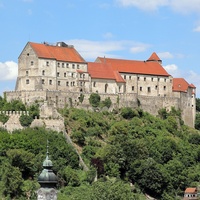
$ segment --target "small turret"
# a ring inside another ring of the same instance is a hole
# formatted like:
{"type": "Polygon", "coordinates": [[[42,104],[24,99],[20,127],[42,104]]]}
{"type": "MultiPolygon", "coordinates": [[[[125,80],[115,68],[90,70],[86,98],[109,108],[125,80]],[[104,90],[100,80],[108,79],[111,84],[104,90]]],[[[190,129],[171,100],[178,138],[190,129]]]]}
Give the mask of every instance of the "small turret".
{"type": "Polygon", "coordinates": [[[147,62],[159,62],[157,63],[162,64],[162,61],[154,51],[151,56],[150,56],[148,60],[145,61],[147,62]]]}

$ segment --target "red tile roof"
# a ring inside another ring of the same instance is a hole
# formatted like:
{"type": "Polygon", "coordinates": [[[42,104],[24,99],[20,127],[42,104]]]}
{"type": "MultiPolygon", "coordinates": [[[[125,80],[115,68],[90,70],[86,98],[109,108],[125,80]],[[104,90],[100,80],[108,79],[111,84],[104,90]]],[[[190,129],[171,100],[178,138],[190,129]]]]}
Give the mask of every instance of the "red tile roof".
{"type": "Polygon", "coordinates": [[[190,86],[190,88],[194,88],[196,87],[192,84],[190,84],[183,78],[173,78],[173,91],[186,92],[187,92],[187,91],[190,86]]]}
{"type": "Polygon", "coordinates": [[[33,49],[39,58],[56,59],[54,60],[60,61],[77,62],[85,62],[85,61],[75,49],[74,47],[70,46],[64,47],[49,45],[45,44],[41,44],[37,43],[29,42],[30,45],[33,49]]]}
{"type": "Polygon", "coordinates": [[[186,188],[185,193],[197,193],[197,188],[186,188]]]}
{"type": "Polygon", "coordinates": [[[143,74],[149,75],[166,76],[170,76],[164,68],[157,62],[140,61],[130,60],[116,59],[110,58],[106,58],[98,57],[96,60],[96,62],[106,63],[111,65],[114,71],[122,72],[126,73],[143,74]]]}
{"type": "Polygon", "coordinates": [[[146,61],[157,61],[161,62],[161,60],[155,52],[153,52],[149,59],[146,61]]]}
{"type": "Polygon", "coordinates": [[[125,82],[125,81],[117,71],[113,71],[112,67],[109,64],[105,63],[89,62],[88,65],[88,72],[92,78],[104,79],[108,79],[115,80],[117,82],[125,82]]]}

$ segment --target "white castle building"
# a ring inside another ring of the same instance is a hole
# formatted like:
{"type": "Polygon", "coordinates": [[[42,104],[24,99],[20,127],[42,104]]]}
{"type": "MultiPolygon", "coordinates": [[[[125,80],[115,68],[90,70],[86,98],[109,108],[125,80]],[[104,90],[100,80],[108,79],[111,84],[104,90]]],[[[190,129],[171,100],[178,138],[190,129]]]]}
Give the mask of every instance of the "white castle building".
{"type": "Polygon", "coordinates": [[[63,107],[68,104],[70,98],[74,105],[77,105],[81,94],[85,96],[81,105],[86,108],[89,103],[88,100],[90,93],[98,92],[102,99],[110,97],[113,103],[113,107],[117,106],[121,107],[126,106],[133,107],[137,107],[139,102],[142,109],[152,114],[157,115],[159,109],[164,108],[170,110],[172,106],[182,111],[182,117],[186,125],[194,127],[196,106],[195,86],[188,83],[184,78],[174,78],[163,68],[161,60],[154,51],[148,60],[142,61],[98,57],[94,62],[86,62],[76,50],[73,46],[65,44],[64,42],[59,42],[55,45],[50,45],[46,43],[39,44],[39,43],[28,42],[20,54],[18,61],[18,76],[15,91],[9,92],[5,92],[8,101],[15,99],[20,99],[25,103],[30,104],[35,101],[45,101],[53,103],[59,107],[63,107]]]}

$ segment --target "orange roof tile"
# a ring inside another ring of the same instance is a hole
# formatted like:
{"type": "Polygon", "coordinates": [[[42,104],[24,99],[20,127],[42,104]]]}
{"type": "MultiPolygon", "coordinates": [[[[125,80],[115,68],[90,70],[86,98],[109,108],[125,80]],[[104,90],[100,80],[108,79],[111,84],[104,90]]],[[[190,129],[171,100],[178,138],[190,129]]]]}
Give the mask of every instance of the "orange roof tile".
{"type": "Polygon", "coordinates": [[[125,82],[124,80],[118,72],[113,72],[113,71],[112,67],[108,64],[104,63],[90,62],[88,64],[88,72],[92,78],[107,79],[115,80],[117,82],[125,82]]]}
{"type": "Polygon", "coordinates": [[[173,91],[186,92],[187,92],[187,91],[189,87],[194,88],[196,87],[192,84],[190,84],[183,78],[173,78],[173,91]]]}
{"type": "Polygon", "coordinates": [[[141,74],[152,75],[166,76],[170,76],[164,68],[157,62],[138,61],[132,60],[126,60],[120,59],[106,58],[98,57],[96,60],[96,62],[106,63],[111,65],[114,71],[122,72],[127,73],[141,74]]]}
{"type": "Polygon", "coordinates": [[[60,61],[77,62],[85,62],[85,61],[75,49],[76,48],[69,46],[71,47],[66,47],[54,46],[45,44],[41,44],[37,43],[29,42],[30,45],[33,49],[39,58],[56,59],[54,60],[60,61]]]}
{"type": "Polygon", "coordinates": [[[197,188],[186,188],[185,193],[196,193],[197,192],[197,188]]]}
{"type": "Polygon", "coordinates": [[[146,61],[161,61],[161,60],[155,52],[153,52],[149,59],[146,61]]]}

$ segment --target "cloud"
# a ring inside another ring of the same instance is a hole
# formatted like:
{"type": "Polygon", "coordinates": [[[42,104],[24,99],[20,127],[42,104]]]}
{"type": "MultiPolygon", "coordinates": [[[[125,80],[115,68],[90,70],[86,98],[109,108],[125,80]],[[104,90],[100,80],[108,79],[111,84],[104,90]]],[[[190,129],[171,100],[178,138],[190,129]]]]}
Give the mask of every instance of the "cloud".
{"type": "Polygon", "coordinates": [[[170,59],[174,57],[170,52],[161,52],[157,54],[159,55],[158,56],[162,59],[170,59]]]}
{"type": "Polygon", "coordinates": [[[135,53],[144,52],[148,47],[147,46],[149,45],[141,44],[138,44],[134,45],[134,47],[131,47],[130,50],[131,53],[135,53]]]}
{"type": "Polygon", "coordinates": [[[198,26],[192,30],[195,32],[200,32],[200,26],[198,26]]]}
{"type": "Polygon", "coordinates": [[[188,13],[192,13],[194,12],[199,13],[200,9],[200,5],[199,0],[189,0],[191,1],[185,0],[116,0],[119,4],[125,7],[131,6],[136,7],[142,10],[153,11],[157,10],[161,7],[168,7],[175,11],[175,12],[188,13]]]}
{"type": "Polygon", "coordinates": [[[110,32],[108,32],[103,35],[103,36],[105,39],[109,39],[113,38],[113,34],[110,32]]]}
{"type": "Polygon", "coordinates": [[[168,64],[170,65],[163,66],[166,71],[171,75],[174,77],[182,77],[182,74],[180,70],[179,70],[177,65],[173,64],[168,64]]]}
{"type": "Polygon", "coordinates": [[[4,63],[1,63],[0,61],[0,81],[5,80],[15,80],[17,76],[18,72],[18,67],[17,63],[16,63],[12,61],[8,61],[4,63]]]}
{"type": "Polygon", "coordinates": [[[95,41],[83,40],[76,39],[72,40],[64,41],[68,44],[73,44],[77,50],[86,60],[89,59],[89,60],[94,59],[95,59],[99,56],[114,57],[120,57],[115,55],[114,56],[113,52],[128,50],[132,53],[137,53],[143,51],[144,51],[151,45],[140,43],[136,43],[138,42],[124,40],[118,41],[95,41]]]}
{"type": "Polygon", "coordinates": [[[121,4],[123,6],[128,7],[126,6],[131,6],[136,7],[143,10],[157,10],[160,6],[164,6],[168,4],[168,0],[117,0],[117,2],[121,4]]]}

